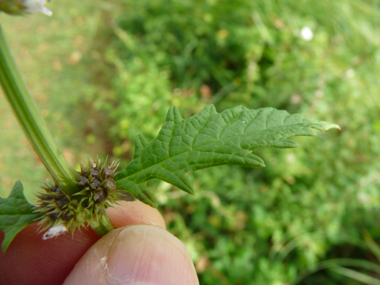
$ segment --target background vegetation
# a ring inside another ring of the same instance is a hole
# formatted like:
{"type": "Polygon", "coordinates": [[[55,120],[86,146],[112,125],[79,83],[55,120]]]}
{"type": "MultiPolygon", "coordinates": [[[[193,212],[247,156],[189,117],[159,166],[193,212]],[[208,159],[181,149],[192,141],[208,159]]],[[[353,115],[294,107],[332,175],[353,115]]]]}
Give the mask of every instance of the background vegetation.
{"type": "MultiPolygon", "coordinates": [[[[149,140],[155,137],[171,105],[177,105],[186,118],[212,102],[219,111],[241,104],[251,108],[274,107],[300,113],[309,118],[339,123],[344,131],[340,133],[331,132],[315,138],[298,138],[301,148],[289,150],[263,149],[257,152],[267,163],[266,169],[245,169],[237,167],[221,167],[209,169],[192,175],[196,188],[196,197],[183,193],[162,182],[151,182],[170,231],[184,242],[192,255],[202,284],[380,284],[379,220],[380,216],[380,143],[380,82],[378,78],[380,67],[380,3],[374,0],[299,1],[197,0],[115,0],[111,2],[67,0],[64,4],[56,1],[49,6],[55,13],[53,17],[12,18],[1,15],[0,19],[27,83],[58,144],[73,167],[88,157],[103,156],[119,157],[125,167],[133,153],[133,138],[141,131],[149,140]],[[313,38],[307,41],[300,32],[306,26],[313,32],[313,38]]],[[[0,97],[0,167],[1,195],[5,196],[16,180],[21,179],[31,194],[47,176],[42,166],[19,131],[4,99],[0,97]]]]}

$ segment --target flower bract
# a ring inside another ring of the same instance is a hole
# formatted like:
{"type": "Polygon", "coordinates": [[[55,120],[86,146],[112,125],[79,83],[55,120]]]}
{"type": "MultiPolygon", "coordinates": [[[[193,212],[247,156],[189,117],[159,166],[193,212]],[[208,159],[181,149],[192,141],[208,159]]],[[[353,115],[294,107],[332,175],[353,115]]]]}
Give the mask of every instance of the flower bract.
{"type": "Polygon", "coordinates": [[[26,12],[34,13],[39,12],[44,14],[50,16],[53,14],[52,11],[51,11],[44,6],[46,4],[46,0],[25,0],[23,4],[26,8],[23,10],[26,12]]]}
{"type": "Polygon", "coordinates": [[[35,13],[39,12],[49,16],[53,15],[52,11],[51,11],[44,6],[47,2],[46,0],[0,0],[0,11],[13,15],[22,15],[28,13],[35,13]]]}

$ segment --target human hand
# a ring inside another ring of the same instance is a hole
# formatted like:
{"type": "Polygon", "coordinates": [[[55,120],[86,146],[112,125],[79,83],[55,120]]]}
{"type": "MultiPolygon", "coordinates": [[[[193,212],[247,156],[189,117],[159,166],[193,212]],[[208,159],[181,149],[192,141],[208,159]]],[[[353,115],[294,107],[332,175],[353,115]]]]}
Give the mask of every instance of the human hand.
{"type": "Polygon", "coordinates": [[[140,202],[127,202],[121,201],[119,206],[107,209],[107,214],[116,229],[100,239],[98,235],[91,229],[87,229],[75,232],[74,239],[69,233],[50,240],[42,240],[42,233],[37,235],[38,224],[32,224],[19,233],[8,249],[6,253],[0,253],[0,284],[63,284],[69,285],[74,284],[126,284],[130,285],[137,284],[199,284],[195,270],[189,254],[182,242],[165,230],[165,224],[163,218],[157,210],[140,202]]]}

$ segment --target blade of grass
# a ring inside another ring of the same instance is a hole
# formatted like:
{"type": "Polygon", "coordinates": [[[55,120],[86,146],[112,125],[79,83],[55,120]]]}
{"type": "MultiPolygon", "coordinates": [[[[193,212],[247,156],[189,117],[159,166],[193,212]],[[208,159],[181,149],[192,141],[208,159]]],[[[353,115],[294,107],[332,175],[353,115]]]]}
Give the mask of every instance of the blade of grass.
{"type": "Polygon", "coordinates": [[[378,279],[354,270],[343,267],[337,266],[338,267],[330,268],[331,272],[332,271],[342,275],[350,278],[356,280],[365,284],[372,285],[378,285],[380,284],[380,280],[378,279]]]}
{"type": "Polygon", "coordinates": [[[363,236],[364,240],[371,251],[377,258],[380,262],[380,246],[377,244],[369,233],[369,232],[365,230],[363,233],[363,236]]]}
{"type": "Polygon", "coordinates": [[[300,282],[302,280],[310,275],[322,270],[336,268],[334,267],[344,266],[355,267],[363,269],[370,271],[375,272],[380,275],[380,266],[372,262],[370,262],[365,260],[355,259],[343,258],[341,259],[332,259],[321,262],[318,264],[314,266],[312,266],[305,270],[300,273],[298,278],[295,279],[292,283],[292,284],[296,284],[300,282]]]}

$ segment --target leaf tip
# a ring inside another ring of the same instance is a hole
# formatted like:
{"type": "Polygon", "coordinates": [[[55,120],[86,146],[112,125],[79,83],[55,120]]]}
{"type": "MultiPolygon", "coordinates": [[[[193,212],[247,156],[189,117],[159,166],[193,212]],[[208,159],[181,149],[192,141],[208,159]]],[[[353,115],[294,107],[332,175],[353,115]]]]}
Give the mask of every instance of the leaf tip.
{"type": "Polygon", "coordinates": [[[319,122],[318,121],[318,126],[315,126],[313,127],[322,131],[327,131],[331,129],[337,129],[340,133],[341,131],[341,127],[338,125],[333,123],[323,121],[319,122]]]}
{"type": "Polygon", "coordinates": [[[195,192],[192,186],[192,185],[190,185],[191,187],[188,188],[185,192],[193,196],[195,196],[195,192]]]}
{"type": "Polygon", "coordinates": [[[167,114],[166,121],[171,121],[175,123],[178,123],[182,122],[182,117],[178,108],[178,107],[175,106],[171,106],[167,114]]]}
{"type": "Polygon", "coordinates": [[[142,152],[147,145],[148,143],[145,137],[141,134],[140,134],[136,136],[135,141],[135,149],[134,158],[136,158],[140,157],[142,152]]]}
{"type": "Polygon", "coordinates": [[[1,245],[2,251],[4,254],[8,248],[10,244],[10,240],[9,238],[8,240],[4,234],[4,240],[2,242],[2,247],[1,245]]]}
{"type": "Polygon", "coordinates": [[[212,114],[217,114],[216,108],[215,105],[211,104],[203,109],[207,110],[212,114]]]}
{"type": "Polygon", "coordinates": [[[5,252],[17,234],[19,232],[28,225],[34,222],[37,216],[34,212],[35,206],[31,205],[25,198],[22,184],[19,179],[15,184],[8,198],[0,199],[0,231],[4,231],[4,237],[1,243],[2,251],[5,252]],[[10,214],[13,217],[10,220],[10,214]]]}

